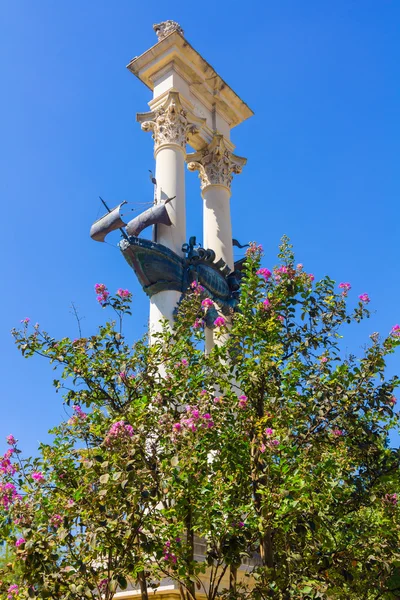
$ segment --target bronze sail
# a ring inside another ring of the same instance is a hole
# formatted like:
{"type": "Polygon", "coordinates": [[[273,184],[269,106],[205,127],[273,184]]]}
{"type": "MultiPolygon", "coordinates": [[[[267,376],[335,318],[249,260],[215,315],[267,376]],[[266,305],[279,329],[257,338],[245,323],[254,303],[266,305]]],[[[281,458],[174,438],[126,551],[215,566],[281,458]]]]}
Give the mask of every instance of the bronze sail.
{"type": "Polygon", "coordinates": [[[123,205],[127,203],[127,201],[124,201],[108,213],[100,218],[91,226],[90,235],[92,239],[96,241],[103,242],[107,234],[126,225],[126,223],[122,220],[120,210],[123,205]]]}
{"type": "Polygon", "coordinates": [[[140,214],[129,222],[126,227],[126,230],[129,236],[138,236],[141,231],[154,224],[162,224],[168,226],[172,224],[167,210],[166,205],[172,198],[168,198],[163,204],[159,204],[152,207],[140,214]]]}

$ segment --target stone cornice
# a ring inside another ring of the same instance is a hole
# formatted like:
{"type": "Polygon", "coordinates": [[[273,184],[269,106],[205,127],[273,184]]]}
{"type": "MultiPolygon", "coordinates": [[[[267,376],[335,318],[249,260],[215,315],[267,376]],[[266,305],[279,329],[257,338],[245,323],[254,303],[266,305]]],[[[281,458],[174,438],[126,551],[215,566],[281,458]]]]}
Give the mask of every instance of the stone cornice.
{"type": "Polygon", "coordinates": [[[205,119],[197,117],[190,111],[184,108],[181,101],[179,93],[175,91],[169,91],[163,103],[156,106],[158,107],[149,112],[137,114],[137,121],[141,123],[142,130],[152,132],[155,148],[155,153],[162,147],[166,145],[172,145],[180,147],[185,152],[186,144],[190,139],[205,123],[205,119]]]}
{"type": "Polygon", "coordinates": [[[202,192],[207,186],[214,185],[221,185],[230,189],[233,174],[239,174],[246,163],[247,159],[233,154],[227,146],[223,136],[220,134],[215,134],[213,139],[209,145],[204,149],[198,152],[187,155],[188,170],[193,171],[199,171],[202,192]]]}

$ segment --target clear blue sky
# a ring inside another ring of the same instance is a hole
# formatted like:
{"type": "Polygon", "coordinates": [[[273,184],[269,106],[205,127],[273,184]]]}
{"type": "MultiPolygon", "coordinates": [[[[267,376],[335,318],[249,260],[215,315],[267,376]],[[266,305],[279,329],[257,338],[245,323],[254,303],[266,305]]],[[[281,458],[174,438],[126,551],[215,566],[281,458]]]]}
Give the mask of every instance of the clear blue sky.
{"type": "MultiPolygon", "coordinates": [[[[359,352],[373,330],[387,333],[393,324],[400,322],[399,234],[400,78],[400,4],[398,0],[306,0],[231,1],[199,4],[178,0],[167,2],[53,0],[1,2],[0,19],[1,94],[0,99],[0,184],[2,208],[1,257],[1,403],[0,440],[12,431],[27,452],[34,452],[38,440],[45,440],[47,429],[63,417],[62,399],[53,392],[51,368],[40,359],[24,361],[14,347],[9,330],[27,316],[57,336],[78,334],[69,306],[73,300],[80,309],[85,334],[91,333],[104,315],[94,300],[93,283],[104,282],[113,290],[120,286],[134,291],[134,314],[130,324],[132,340],[145,332],[148,301],[117,249],[90,241],[88,229],[99,213],[98,194],[110,202],[151,200],[152,192],[147,170],[153,166],[151,137],[135,123],[135,112],[146,111],[151,92],[124,67],[130,59],[148,49],[156,40],[151,24],[170,18],[181,23],[187,38],[255,112],[255,116],[231,132],[237,154],[248,157],[248,165],[233,182],[232,215],[235,238],[261,242],[266,250],[265,266],[272,265],[281,234],[287,233],[295,244],[298,260],[318,277],[328,274],[338,281],[351,281],[353,298],[368,291],[374,313],[370,321],[349,333],[348,347],[359,352]]],[[[201,204],[197,174],[187,174],[188,234],[201,236],[201,204]]],[[[390,365],[391,373],[397,367],[395,358],[390,365]]]]}

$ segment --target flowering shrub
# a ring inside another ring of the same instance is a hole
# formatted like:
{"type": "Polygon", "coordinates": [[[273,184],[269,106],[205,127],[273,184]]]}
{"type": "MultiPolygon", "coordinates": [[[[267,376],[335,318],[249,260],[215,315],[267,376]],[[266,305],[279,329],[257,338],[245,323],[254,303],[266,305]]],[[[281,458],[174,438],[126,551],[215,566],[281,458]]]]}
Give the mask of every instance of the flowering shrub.
{"type": "MultiPolygon", "coordinates": [[[[247,250],[238,311],[229,317],[229,334],[210,353],[203,353],[204,320],[215,305],[195,281],[180,305],[173,331],[166,326],[150,347],[144,339],[131,346],[122,332],[123,319],[130,313],[131,293],[121,288],[112,296],[103,283],[95,286],[100,306],[113,311],[117,319],[101,326],[95,336],[56,340],[24,318],[21,330],[13,333],[23,356],[44,355],[58,371],[54,386],[62,392],[68,418],[52,430],[54,440],[40,446],[38,458],[24,458],[14,435],[8,435],[0,462],[0,529],[14,557],[0,570],[0,598],[111,599],[130,582],[139,587],[144,600],[165,577],[177,583],[188,600],[193,600],[204,581],[208,600],[312,599],[395,600],[400,586],[399,450],[390,447],[389,433],[399,426],[394,393],[400,379],[385,377],[385,360],[400,344],[400,326],[396,324],[382,341],[374,332],[361,360],[341,354],[342,325],[368,318],[368,294],[361,294],[352,309],[349,305],[351,285],[326,278],[319,281],[295,260],[288,240],[283,241],[277,267],[262,267],[262,247],[252,242],[247,250]],[[250,579],[237,576],[241,561],[256,552],[259,559],[249,568],[250,579]],[[206,550],[203,564],[194,558],[195,534],[203,539],[206,550]],[[229,571],[229,590],[219,583],[229,571]]],[[[219,315],[208,326],[224,327],[225,319],[219,315]]]]}

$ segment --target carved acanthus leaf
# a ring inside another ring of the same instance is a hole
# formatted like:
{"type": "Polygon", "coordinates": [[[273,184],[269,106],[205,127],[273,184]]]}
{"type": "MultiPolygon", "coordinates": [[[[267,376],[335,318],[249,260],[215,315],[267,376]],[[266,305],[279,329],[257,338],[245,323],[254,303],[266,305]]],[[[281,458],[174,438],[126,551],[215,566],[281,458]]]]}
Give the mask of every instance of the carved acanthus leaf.
{"type": "Polygon", "coordinates": [[[247,161],[246,159],[235,155],[228,149],[221,134],[216,134],[208,147],[201,151],[188,156],[188,170],[193,171],[198,170],[202,190],[209,185],[222,185],[230,189],[233,174],[239,174],[247,161]]]}
{"type": "Polygon", "coordinates": [[[152,131],[155,144],[155,151],[164,145],[174,144],[179,146],[183,149],[185,149],[188,137],[198,131],[197,125],[189,120],[187,112],[182,106],[178,92],[170,92],[165,103],[153,112],[146,115],[138,115],[138,117],[149,117],[149,120],[143,120],[141,126],[143,131],[152,131]]]}

